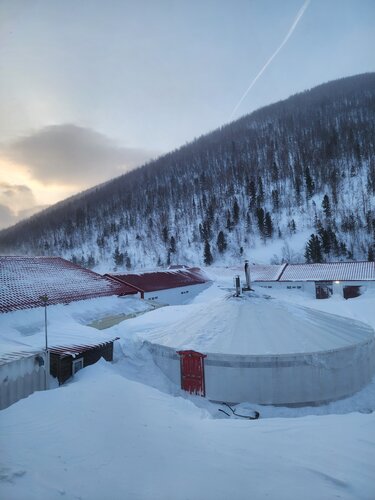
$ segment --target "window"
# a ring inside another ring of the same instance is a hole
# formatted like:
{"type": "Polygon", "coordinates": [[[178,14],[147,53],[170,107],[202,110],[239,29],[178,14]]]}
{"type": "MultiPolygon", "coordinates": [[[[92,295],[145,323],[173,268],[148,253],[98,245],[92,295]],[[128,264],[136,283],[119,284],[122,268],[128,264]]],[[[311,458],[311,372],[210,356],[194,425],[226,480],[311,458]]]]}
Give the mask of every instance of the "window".
{"type": "Polygon", "coordinates": [[[83,358],[81,358],[73,360],[72,367],[73,377],[75,373],[76,373],[84,367],[84,362],[83,358]]]}
{"type": "Polygon", "coordinates": [[[319,299],[326,299],[330,297],[333,293],[333,282],[317,282],[315,283],[316,293],[316,298],[319,299]]]}

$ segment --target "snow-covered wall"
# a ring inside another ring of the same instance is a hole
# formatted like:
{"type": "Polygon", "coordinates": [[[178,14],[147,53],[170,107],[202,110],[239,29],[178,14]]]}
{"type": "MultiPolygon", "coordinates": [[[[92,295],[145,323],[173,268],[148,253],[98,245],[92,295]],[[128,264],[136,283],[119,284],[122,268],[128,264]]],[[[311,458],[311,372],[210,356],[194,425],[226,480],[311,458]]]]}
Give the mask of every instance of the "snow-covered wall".
{"type": "Polygon", "coordinates": [[[0,410],[6,408],[19,400],[28,396],[36,391],[45,389],[45,353],[44,352],[33,353],[27,356],[12,360],[6,363],[0,364],[0,410]],[[41,359],[44,364],[40,366],[41,359]]]}

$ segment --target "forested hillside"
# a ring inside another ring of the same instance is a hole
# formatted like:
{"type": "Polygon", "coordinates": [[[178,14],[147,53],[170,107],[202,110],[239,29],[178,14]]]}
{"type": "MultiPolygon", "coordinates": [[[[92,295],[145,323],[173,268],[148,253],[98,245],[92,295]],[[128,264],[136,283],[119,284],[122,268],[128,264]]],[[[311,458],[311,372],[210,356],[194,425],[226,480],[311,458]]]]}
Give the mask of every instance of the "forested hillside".
{"type": "Polygon", "coordinates": [[[272,260],[318,261],[374,258],[375,214],[375,74],[371,73],[330,82],[261,109],[192,142],[142,167],[105,184],[60,203],[29,219],[0,232],[0,253],[61,255],[90,267],[100,264],[121,269],[177,263],[236,263],[242,255],[251,256],[251,249],[263,245],[267,248],[281,238],[284,246],[272,260]]]}

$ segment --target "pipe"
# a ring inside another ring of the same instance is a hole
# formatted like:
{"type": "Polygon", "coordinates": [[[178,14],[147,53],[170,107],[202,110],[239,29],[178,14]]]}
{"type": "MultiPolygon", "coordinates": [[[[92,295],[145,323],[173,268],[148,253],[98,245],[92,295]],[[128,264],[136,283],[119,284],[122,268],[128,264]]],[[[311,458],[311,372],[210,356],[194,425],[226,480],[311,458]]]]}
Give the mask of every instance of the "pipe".
{"type": "Polygon", "coordinates": [[[246,282],[246,286],[247,290],[251,290],[250,270],[250,268],[248,260],[245,260],[245,270],[246,282]]]}
{"type": "Polygon", "coordinates": [[[241,289],[240,276],[236,275],[238,276],[235,276],[235,282],[236,292],[236,296],[239,297],[241,293],[241,289]]]}

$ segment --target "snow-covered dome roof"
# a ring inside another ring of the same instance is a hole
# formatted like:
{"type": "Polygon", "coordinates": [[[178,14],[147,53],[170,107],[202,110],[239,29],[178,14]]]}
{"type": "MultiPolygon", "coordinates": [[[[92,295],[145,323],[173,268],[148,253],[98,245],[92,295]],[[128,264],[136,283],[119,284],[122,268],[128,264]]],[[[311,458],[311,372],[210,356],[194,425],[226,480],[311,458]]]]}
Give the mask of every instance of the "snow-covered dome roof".
{"type": "Polygon", "coordinates": [[[248,355],[278,355],[304,353],[315,353],[340,349],[367,342],[374,337],[374,330],[369,326],[358,321],[300,306],[294,305],[277,300],[256,296],[223,298],[208,304],[204,313],[173,324],[166,328],[147,334],[147,340],[153,343],[180,349],[191,349],[204,353],[218,353],[248,355]]]}

